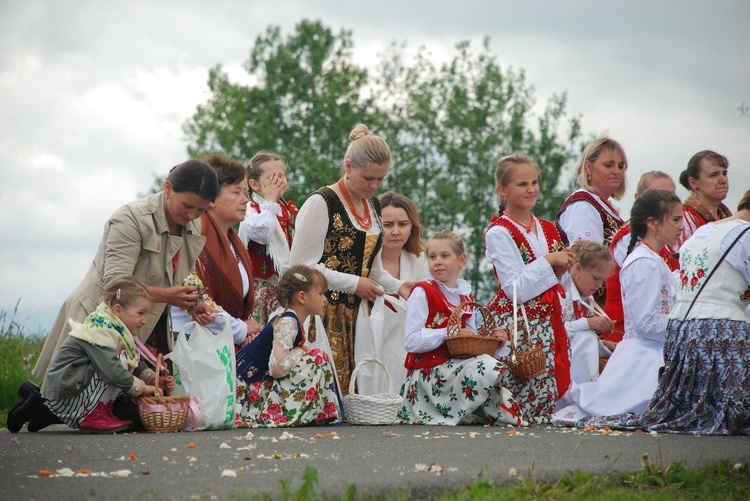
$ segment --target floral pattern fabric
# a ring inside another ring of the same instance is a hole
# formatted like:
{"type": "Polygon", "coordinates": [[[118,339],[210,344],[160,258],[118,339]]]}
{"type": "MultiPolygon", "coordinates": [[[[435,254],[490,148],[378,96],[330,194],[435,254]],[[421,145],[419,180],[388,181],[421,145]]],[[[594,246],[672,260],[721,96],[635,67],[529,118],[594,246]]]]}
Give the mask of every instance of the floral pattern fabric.
{"type": "Polygon", "coordinates": [[[276,294],[276,286],[267,281],[254,278],[255,291],[254,306],[252,313],[252,317],[262,326],[268,322],[270,315],[280,307],[276,294]]]}
{"type": "Polygon", "coordinates": [[[404,423],[427,425],[451,425],[477,423],[496,425],[509,424],[523,426],[527,424],[519,416],[519,408],[511,394],[503,385],[509,371],[505,365],[487,354],[467,359],[451,359],[437,366],[409,370],[400,392],[403,398],[403,404],[398,413],[398,418],[404,423]]]}
{"type": "Polygon", "coordinates": [[[664,350],[665,367],[657,389],[645,413],[641,414],[630,413],[600,418],[585,418],[577,423],[578,427],[592,426],[625,429],[639,429],[675,433],[726,435],[750,434],[750,367],[750,323],[734,320],[692,319],[687,321],[673,320],[669,323],[668,334],[664,350]]]}
{"type": "Polygon", "coordinates": [[[262,428],[299,426],[311,424],[319,425],[332,423],[339,420],[342,415],[338,400],[335,381],[331,365],[326,354],[322,350],[314,349],[303,355],[291,371],[281,378],[270,378],[247,385],[242,379],[237,378],[237,399],[235,422],[238,428],[262,428]]]}

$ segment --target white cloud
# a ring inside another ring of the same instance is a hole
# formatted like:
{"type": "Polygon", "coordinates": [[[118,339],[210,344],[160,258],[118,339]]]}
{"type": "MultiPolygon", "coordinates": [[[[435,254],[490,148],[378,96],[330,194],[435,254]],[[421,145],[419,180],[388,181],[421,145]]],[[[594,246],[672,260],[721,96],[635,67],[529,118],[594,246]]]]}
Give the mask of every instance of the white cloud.
{"type": "MultiPolygon", "coordinates": [[[[32,0],[0,3],[0,148],[4,153],[0,191],[2,239],[0,272],[6,285],[0,292],[0,311],[11,311],[21,297],[19,318],[48,328],[59,305],[84,275],[98,245],[102,227],[111,212],[150,187],[153,178],[186,158],[181,125],[208,96],[208,69],[219,63],[234,82],[253,83],[242,67],[256,38],[270,25],[280,25],[285,37],[301,18],[318,19],[335,31],[352,30],[356,60],[374,70],[378,57],[394,40],[407,42],[410,55],[424,44],[438,65],[452,57],[457,41],[469,39],[478,51],[483,36],[490,36],[493,50],[502,66],[523,70],[536,91],[539,109],[553,93],[567,92],[569,112],[581,116],[585,134],[606,132],[623,143],[630,161],[630,186],[645,170],[662,169],[676,177],[694,152],[708,148],[730,157],[731,190],[726,202],[733,207],[750,184],[750,118],[738,116],[737,105],[750,101],[750,70],[745,49],[750,45],[750,4],[739,0],[691,3],[635,1],[606,6],[592,0],[529,3],[501,1],[334,2],[270,1],[247,2],[183,0],[112,2],[32,0]]],[[[621,204],[627,214],[633,192],[621,204]]]]}

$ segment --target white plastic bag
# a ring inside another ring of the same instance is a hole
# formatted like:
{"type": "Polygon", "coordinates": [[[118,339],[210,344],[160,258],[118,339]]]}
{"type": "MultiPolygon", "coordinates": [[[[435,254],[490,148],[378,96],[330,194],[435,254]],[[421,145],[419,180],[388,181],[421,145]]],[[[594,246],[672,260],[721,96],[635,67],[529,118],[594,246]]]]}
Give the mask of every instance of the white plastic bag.
{"type": "Polygon", "coordinates": [[[357,376],[358,391],[359,395],[375,395],[387,393],[398,393],[406,375],[404,364],[406,353],[403,343],[403,328],[405,317],[405,303],[402,299],[387,295],[376,297],[369,315],[364,301],[360,306],[357,318],[354,351],[355,365],[368,356],[380,360],[386,367],[391,376],[393,388],[388,388],[387,380],[383,371],[373,364],[365,364],[361,366],[357,376]]]}
{"type": "Polygon", "coordinates": [[[174,365],[174,375],[176,382],[175,395],[189,395],[198,400],[201,414],[191,428],[200,430],[233,428],[235,424],[234,418],[236,394],[236,363],[233,337],[227,314],[223,314],[215,320],[224,323],[222,334],[214,335],[206,328],[194,322],[187,322],[179,334],[174,346],[171,358],[174,365]]]}
{"type": "MultiPolygon", "coordinates": [[[[315,348],[319,349],[327,354],[334,377],[336,385],[337,398],[339,402],[339,407],[343,413],[344,408],[343,407],[340,383],[338,377],[329,340],[321,316],[315,315],[310,315],[303,324],[304,331],[309,333],[311,320],[315,322],[316,338],[314,342],[307,340],[305,344],[311,348],[315,348]]],[[[342,415],[342,419],[336,423],[339,423],[344,420],[342,415]]]]}

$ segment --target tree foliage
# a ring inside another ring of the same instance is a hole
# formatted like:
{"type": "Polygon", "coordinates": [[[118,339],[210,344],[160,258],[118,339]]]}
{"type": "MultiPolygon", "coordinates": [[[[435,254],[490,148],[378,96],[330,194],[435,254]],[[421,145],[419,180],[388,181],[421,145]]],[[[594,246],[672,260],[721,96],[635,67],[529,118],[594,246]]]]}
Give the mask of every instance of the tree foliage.
{"type": "Polygon", "coordinates": [[[497,204],[494,186],[494,167],[500,157],[518,151],[534,156],[540,166],[543,197],[534,212],[541,217],[551,218],[571,188],[567,169],[580,151],[580,120],[567,114],[565,94],[554,95],[537,113],[533,87],[528,84],[523,70],[503,69],[491,51],[488,37],[476,51],[468,41],[459,42],[451,60],[437,68],[424,47],[407,61],[405,44],[394,44],[382,55],[373,74],[353,63],[351,32],[333,33],[319,22],[301,21],[293,34],[283,40],[278,27],[271,27],[257,39],[245,67],[254,85],[233,84],[218,65],[209,73],[210,98],[185,125],[190,155],[219,150],[246,161],[259,149],[270,149],[286,155],[290,164],[290,184],[299,203],[310,192],[337,179],[351,128],[363,121],[386,140],[393,151],[393,163],[384,187],[407,195],[418,204],[423,224],[428,230],[453,229],[465,238],[471,261],[466,274],[479,298],[487,299],[497,284],[484,258],[483,233],[497,204]]]}

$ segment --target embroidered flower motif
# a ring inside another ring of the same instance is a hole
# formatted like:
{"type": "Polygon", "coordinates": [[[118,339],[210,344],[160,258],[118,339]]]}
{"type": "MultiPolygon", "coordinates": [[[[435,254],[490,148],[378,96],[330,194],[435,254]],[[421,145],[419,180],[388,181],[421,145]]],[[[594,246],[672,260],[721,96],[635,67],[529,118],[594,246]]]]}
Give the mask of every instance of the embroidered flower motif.
{"type": "Polygon", "coordinates": [[[749,301],[750,301],[750,287],[744,291],[740,297],[741,300],[746,302],[749,301]]]}
{"type": "Polygon", "coordinates": [[[351,249],[353,247],[354,243],[353,239],[349,237],[344,237],[340,240],[339,247],[340,249],[344,251],[351,249]]]}
{"type": "Polygon", "coordinates": [[[338,267],[340,263],[339,259],[334,255],[330,255],[332,256],[329,256],[325,263],[326,268],[336,270],[338,267]]]}

